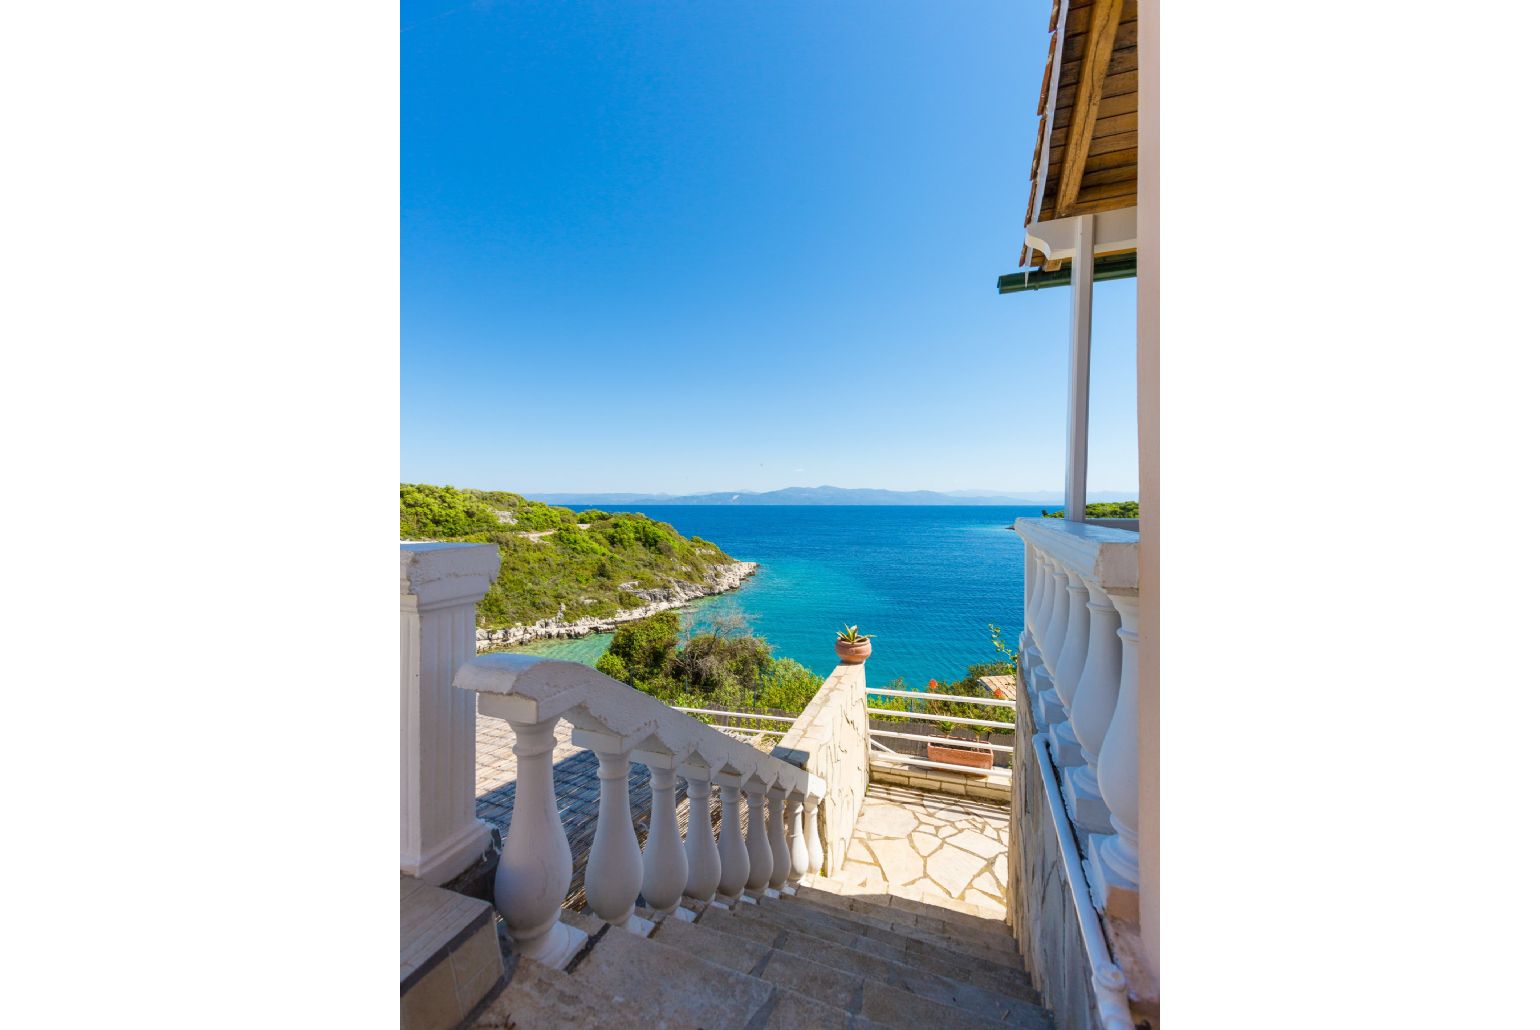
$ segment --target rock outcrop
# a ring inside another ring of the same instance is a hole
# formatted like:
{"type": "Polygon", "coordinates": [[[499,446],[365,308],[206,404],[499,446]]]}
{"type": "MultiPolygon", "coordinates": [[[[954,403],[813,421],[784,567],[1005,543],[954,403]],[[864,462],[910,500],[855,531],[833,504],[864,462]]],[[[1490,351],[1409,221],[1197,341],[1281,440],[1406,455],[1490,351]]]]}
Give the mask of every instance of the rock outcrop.
{"type": "Polygon", "coordinates": [[[554,618],[540,620],[530,625],[519,625],[492,630],[478,628],[476,646],[478,652],[500,647],[514,646],[539,640],[577,638],[593,633],[612,631],[623,623],[644,618],[662,611],[679,608],[697,599],[736,589],[758,569],[756,562],[736,562],[727,564],[708,566],[704,583],[671,580],[668,585],[643,590],[624,584],[622,588],[647,601],[641,606],[602,618],[586,617],[567,622],[560,611],[554,618]]]}

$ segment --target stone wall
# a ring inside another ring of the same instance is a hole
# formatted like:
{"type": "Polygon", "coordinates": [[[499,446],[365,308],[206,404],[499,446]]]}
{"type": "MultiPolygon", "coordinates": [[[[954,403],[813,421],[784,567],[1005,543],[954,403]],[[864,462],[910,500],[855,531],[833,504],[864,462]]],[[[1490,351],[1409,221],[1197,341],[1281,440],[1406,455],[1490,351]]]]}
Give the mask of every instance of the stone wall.
{"type": "Polygon", "coordinates": [[[819,833],[825,856],[822,874],[831,876],[843,866],[870,777],[869,760],[870,746],[866,709],[866,679],[864,665],[838,665],[772,754],[825,779],[828,793],[820,806],[819,833]]]}

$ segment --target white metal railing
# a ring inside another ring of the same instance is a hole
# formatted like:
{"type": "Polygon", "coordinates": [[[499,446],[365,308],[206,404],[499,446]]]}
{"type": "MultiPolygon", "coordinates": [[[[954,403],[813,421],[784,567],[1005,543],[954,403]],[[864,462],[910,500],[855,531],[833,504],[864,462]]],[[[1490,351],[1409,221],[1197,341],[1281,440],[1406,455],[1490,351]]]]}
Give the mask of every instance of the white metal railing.
{"type": "MultiPolygon", "coordinates": [[[[962,773],[998,781],[1009,781],[1011,773],[1010,765],[982,767],[934,760],[900,752],[871,739],[871,760],[885,767],[908,766],[962,773]]],[[[1014,732],[1015,723],[944,714],[938,714],[867,706],[868,716],[945,723],[997,731],[1014,732]]],[[[951,701],[1015,710],[1016,704],[1014,700],[867,687],[866,695],[902,698],[925,702],[934,700],[951,701]]],[[[870,729],[870,737],[913,741],[964,750],[980,749],[992,753],[1015,751],[1012,746],[952,738],[936,735],[909,734],[893,731],[870,729]]]]}
{"type": "Polygon", "coordinates": [[[1020,672],[1035,727],[1043,736],[1053,763],[1058,769],[1069,817],[1089,835],[1087,864],[1098,909],[1137,918],[1138,864],[1138,533],[1061,519],[1021,518],[1014,525],[1025,546],[1025,625],[1019,645],[1020,672]]]}
{"type": "Polygon", "coordinates": [[[817,807],[827,792],[824,779],[729,735],[581,663],[547,660],[535,655],[496,653],[473,658],[458,667],[453,686],[476,693],[481,713],[506,719],[516,735],[513,749],[518,758],[518,790],[495,880],[494,899],[521,953],[555,968],[564,967],[588,936],[557,918],[573,873],[572,854],[556,808],[552,760],[557,722],[564,719],[573,725],[572,743],[595,751],[599,764],[599,816],[586,869],[585,891],[592,910],[609,923],[643,932],[651,928],[633,914],[638,893],[655,913],[675,912],[685,895],[708,902],[717,894],[729,899],[795,885],[809,869],[809,844],[819,852],[817,807]],[[633,760],[652,769],[652,814],[645,852],[639,847],[629,807],[628,778],[633,760]],[[675,794],[679,776],[686,780],[690,807],[685,843],[676,831],[675,794]],[[710,818],[711,784],[720,786],[722,817],[719,840],[713,840],[710,818]],[[739,790],[748,796],[747,838],[739,824],[739,790]]]}

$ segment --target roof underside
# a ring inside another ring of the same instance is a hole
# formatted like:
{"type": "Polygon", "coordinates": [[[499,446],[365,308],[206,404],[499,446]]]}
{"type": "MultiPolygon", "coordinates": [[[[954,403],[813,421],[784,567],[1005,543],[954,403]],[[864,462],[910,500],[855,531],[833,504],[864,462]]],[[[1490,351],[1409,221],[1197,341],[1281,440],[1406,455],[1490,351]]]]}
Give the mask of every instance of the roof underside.
{"type": "MultiPolygon", "coordinates": [[[[1056,0],[1050,20],[1050,39],[1038,105],[1038,124],[1026,224],[1135,206],[1137,185],[1137,0],[1056,0]]],[[[1036,267],[1044,262],[1042,253],[1024,245],[1020,263],[1036,267]]]]}

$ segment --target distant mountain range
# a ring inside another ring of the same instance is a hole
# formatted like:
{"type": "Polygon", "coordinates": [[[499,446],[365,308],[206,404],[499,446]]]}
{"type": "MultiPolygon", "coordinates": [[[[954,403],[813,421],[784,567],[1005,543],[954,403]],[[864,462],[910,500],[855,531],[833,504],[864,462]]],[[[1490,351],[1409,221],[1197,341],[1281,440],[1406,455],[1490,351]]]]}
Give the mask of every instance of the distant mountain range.
{"type": "MultiPolygon", "coordinates": [[[[1025,504],[1062,505],[1062,496],[1050,491],[1014,493],[907,491],[820,486],[816,487],[792,487],[766,492],[723,492],[685,495],[627,493],[529,493],[525,497],[550,504],[577,507],[599,505],[609,506],[635,504],[718,505],[978,505],[1017,506],[1025,504]]],[[[1089,492],[1088,501],[1112,501],[1134,499],[1131,492],[1089,492]]]]}

